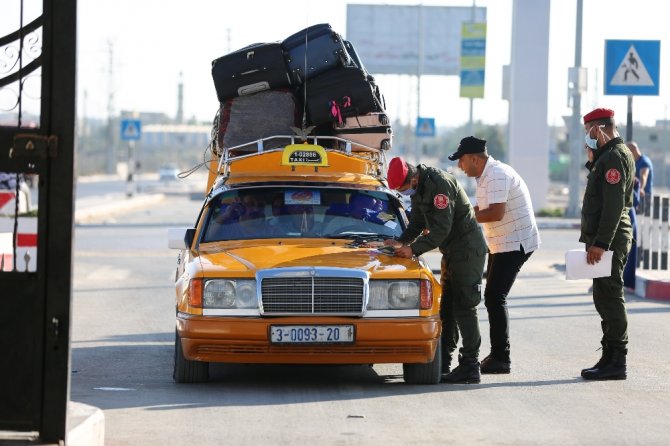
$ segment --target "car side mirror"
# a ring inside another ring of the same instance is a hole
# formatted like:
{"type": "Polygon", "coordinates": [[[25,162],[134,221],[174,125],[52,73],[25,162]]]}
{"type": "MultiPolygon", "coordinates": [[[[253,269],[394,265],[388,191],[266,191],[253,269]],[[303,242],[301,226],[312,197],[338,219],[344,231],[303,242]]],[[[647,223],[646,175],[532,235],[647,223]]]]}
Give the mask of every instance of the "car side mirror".
{"type": "Polygon", "coordinates": [[[177,249],[181,250],[185,249],[189,249],[193,241],[195,234],[195,228],[168,228],[168,248],[173,249],[177,249]]]}

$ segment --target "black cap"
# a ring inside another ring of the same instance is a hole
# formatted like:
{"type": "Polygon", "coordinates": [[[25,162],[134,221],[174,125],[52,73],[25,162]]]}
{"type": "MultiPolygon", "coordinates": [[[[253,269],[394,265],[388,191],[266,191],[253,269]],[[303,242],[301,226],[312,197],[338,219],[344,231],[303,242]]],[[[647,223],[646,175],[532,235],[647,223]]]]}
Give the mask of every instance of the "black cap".
{"type": "Polygon", "coordinates": [[[458,148],[456,152],[448,157],[450,160],[454,161],[459,159],[465,154],[482,153],[486,151],[486,140],[480,139],[473,136],[469,136],[462,139],[458,148]]]}

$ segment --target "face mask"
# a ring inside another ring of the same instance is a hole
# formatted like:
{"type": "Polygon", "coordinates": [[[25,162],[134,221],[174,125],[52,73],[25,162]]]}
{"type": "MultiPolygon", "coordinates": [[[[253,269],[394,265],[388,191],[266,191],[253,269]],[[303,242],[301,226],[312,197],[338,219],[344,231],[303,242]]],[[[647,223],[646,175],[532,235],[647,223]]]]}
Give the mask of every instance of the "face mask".
{"type": "Polygon", "coordinates": [[[407,196],[412,196],[416,191],[416,189],[413,189],[411,188],[404,191],[400,192],[402,195],[407,196]]]}
{"type": "MultiPolygon", "coordinates": [[[[590,136],[590,132],[587,132],[585,136],[585,143],[590,149],[595,150],[597,149],[597,138],[591,138],[590,136]]],[[[599,125],[598,127],[601,129],[605,127],[605,125],[599,125]]]]}
{"type": "Polygon", "coordinates": [[[597,149],[597,139],[591,138],[589,134],[587,133],[585,136],[585,143],[590,149],[595,150],[597,149]]]}

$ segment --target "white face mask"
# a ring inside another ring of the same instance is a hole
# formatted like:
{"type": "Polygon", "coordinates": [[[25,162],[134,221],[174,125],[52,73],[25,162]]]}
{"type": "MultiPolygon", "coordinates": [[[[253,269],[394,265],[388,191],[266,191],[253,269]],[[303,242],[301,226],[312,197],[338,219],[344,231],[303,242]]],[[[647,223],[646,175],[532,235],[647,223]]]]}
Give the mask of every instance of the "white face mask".
{"type": "Polygon", "coordinates": [[[403,195],[408,196],[412,196],[416,191],[416,189],[411,188],[401,192],[399,192],[403,195]]]}
{"type": "Polygon", "coordinates": [[[585,136],[585,143],[590,149],[595,150],[597,149],[597,138],[591,138],[588,132],[585,136]]]}
{"type": "MultiPolygon", "coordinates": [[[[585,138],[585,143],[590,149],[595,150],[597,149],[597,138],[591,138],[590,135],[590,131],[586,133],[585,138]]],[[[597,127],[601,129],[605,127],[605,125],[600,125],[597,127]]]]}

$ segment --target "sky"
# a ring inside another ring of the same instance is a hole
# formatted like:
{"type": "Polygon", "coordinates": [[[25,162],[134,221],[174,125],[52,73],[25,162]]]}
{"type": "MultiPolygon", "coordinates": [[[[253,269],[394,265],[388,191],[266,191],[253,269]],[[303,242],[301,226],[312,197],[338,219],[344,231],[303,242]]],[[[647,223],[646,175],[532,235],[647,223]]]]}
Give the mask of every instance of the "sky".
{"type": "MultiPolygon", "coordinates": [[[[346,0],[245,0],[241,1],[207,0],[80,0],[78,15],[78,114],[92,117],[107,118],[110,88],[113,92],[112,108],[115,115],[122,110],[165,113],[174,117],[177,109],[177,87],[181,75],[184,83],[184,116],[211,121],[218,107],[211,72],[211,60],[252,43],[280,40],[309,25],[326,22],[346,38],[346,0]]],[[[584,0],[584,16],[582,64],[588,71],[589,89],[582,100],[583,113],[596,106],[612,107],[623,120],[627,107],[626,96],[603,96],[604,41],[608,39],[661,40],[660,96],[636,96],[633,101],[633,120],[652,126],[657,119],[666,119],[670,113],[670,85],[662,81],[670,66],[670,28],[664,15],[658,13],[658,0],[584,0]]],[[[473,120],[494,124],[507,122],[508,104],[502,97],[502,67],[510,62],[513,0],[476,0],[476,6],[487,8],[487,33],[485,99],[474,99],[473,120]]],[[[553,125],[562,125],[562,116],[572,113],[568,106],[568,67],[574,65],[576,0],[552,0],[550,21],[548,122],[553,125]]],[[[457,76],[421,76],[421,116],[435,118],[437,126],[457,126],[468,122],[470,101],[459,97],[459,80],[457,76]]],[[[388,112],[393,120],[412,122],[416,119],[416,81],[410,76],[378,75],[377,80],[386,99],[388,112]]],[[[473,6],[473,0],[424,2],[428,6],[473,6]]],[[[379,4],[417,4],[409,2],[368,0],[351,3],[379,4]]],[[[0,0],[2,4],[16,3],[20,0],[0,0]]]]}

